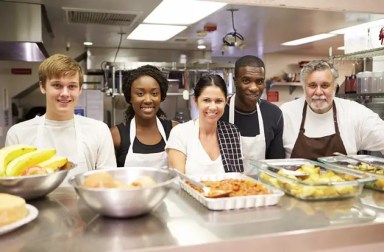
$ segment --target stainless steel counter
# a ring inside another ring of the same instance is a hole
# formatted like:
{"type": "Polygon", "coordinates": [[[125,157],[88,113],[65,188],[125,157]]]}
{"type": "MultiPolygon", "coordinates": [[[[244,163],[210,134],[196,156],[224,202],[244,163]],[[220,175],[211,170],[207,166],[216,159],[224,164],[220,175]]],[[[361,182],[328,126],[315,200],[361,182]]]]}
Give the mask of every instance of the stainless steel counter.
{"type": "Polygon", "coordinates": [[[316,250],[339,251],[360,251],[365,248],[369,251],[381,251],[384,246],[384,193],[365,190],[360,198],[334,201],[309,202],[300,200],[284,195],[277,206],[231,211],[210,211],[183,191],[175,187],[158,207],[148,215],[131,219],[115,219],[99,216],[91,210],[79,199],[72,188],[63,187],[57,189],[45,198],[28,202],[39,209],[39,215],[36,220],[10,233],[0,236],[0,251],[124,251],[129,250],[172,251],[255,251],[260,248],[264,251],[312,251],[316,250]]]}

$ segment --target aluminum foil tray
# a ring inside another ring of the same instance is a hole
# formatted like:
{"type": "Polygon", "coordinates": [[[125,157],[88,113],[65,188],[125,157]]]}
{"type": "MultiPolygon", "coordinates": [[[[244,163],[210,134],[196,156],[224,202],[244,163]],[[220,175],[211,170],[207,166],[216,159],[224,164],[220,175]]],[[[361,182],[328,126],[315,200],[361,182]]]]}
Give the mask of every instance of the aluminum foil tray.
{"type": "Polygon", "coordinates": [[[361,194],[364,184],[373,181],[373,178],[364,174],[358,173],[344,169],[334,167],[321,163],[306,159],[270,159],[270,160],[251,161],[251,165],[256,167],[258,170],[258,175],[262,182],[269,184],[278,188],[290,195],[303,200],[324,200],[348,198],[357,196],[361,194]],[[291,176],[283,175],[279,172],[281,168],[289,170],[305,169],[302,167],[305,166],[306,172],[311,175],[306,178],[299,178],[292,175],[291,176]]]}
{"type": "Polygon", "coordinates": [[[368,155],[351,155],[351,157],[354,157],[373,165],[367,166],[358,161],[351,159],[346,158],[348,157],[336,156],[322,157],[317,160],[331,166],[340,168],[356,172],[363,174],[366,174],[375,178],[375,181],[369,182],[365,184],[365,187],[383,192],[384,192],[384,158],[377,157],[368,155]]]}
{"type": "MultiPolygon", "coordinates": [[[[262,184],[272,193],[264,195],[241,196],[235,197],[211,198],[207,198],[203,196],[198,192],[192,188],[182,180],[180,180],[180,184],[181,188],[206,207],[211,210],[228,210],[259,207],[276,205],[280,199],[284,194],[281,190],[277,189],[265,184],[262,184]]],[[[216,181],[226,179],[248,179],[260,182],[241,173],[227,173],[223,174],[218,174],[195,176],[189,176],[198,181],[207,180],[212,181],[216,181]]]]}

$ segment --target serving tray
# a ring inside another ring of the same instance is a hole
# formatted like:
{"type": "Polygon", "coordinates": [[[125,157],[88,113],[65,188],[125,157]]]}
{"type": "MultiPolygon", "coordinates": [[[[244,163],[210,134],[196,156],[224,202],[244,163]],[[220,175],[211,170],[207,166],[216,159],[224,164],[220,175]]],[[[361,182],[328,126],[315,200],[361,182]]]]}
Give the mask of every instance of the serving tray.
{"type": "MultiPolygon", "coordinates": [[[[276,205],[281,197],[285,194],[280,190],[263,183],[262,184],[269,190],[270,194],[257,195],[245,196],[227,197],[219,198],[207,198],[202,195],[191,187],[184,181],[180,178],[180,184],[181,188],[207,208],[211,210],[228,210],[259,207],[276,205]]],[[[206,180],[213,181],[217,181],[225,179],[248,179],[260,183],[262,182],[256,180],[241,173],[227,173],[223,174],[218,174],[195,176],[189,176],[198,181],[206,180]]]]}

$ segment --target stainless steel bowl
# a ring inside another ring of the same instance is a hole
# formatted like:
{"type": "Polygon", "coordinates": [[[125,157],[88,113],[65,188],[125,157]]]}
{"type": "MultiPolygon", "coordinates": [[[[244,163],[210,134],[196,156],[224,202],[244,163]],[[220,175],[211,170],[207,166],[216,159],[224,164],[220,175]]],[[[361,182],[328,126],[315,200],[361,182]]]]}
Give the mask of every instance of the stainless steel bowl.
{"type": "MultiPolygon", "coordinates": [[[[17,195],[27,200],[30,200],[40,198],[46,195],[51,192],[59,186],[63,181],[67,175],[70,169],[65,169],[48,174],[40,175],[23,176],[7,177],[0,177],[0,192],[12,194],[17,195]]],[[[73,163],[71,168],[74,166],[73,163]]]]}
{"type": "Polygon", "coordinates": [[[166,169],[143,167],[128,167],[124,168],[116,168],[91,171],[72,176],[68,181],[75,189],[77,193],[90,208],[105,216],[114,217],[133,217],[145,214],[149,212],[161,203],[166,196],[177,177],[176,173],[170,170],[166,169]],[[87,188],[82,185],[84,178],[92,174],[98,173],[105,172],[111,174],[115,179],[125,183],[131,183],[140,176],[147,176],[155,180],[156,185],[150,187],[138,188],[127,188],[123,189],[119,188],[87,188]]]}

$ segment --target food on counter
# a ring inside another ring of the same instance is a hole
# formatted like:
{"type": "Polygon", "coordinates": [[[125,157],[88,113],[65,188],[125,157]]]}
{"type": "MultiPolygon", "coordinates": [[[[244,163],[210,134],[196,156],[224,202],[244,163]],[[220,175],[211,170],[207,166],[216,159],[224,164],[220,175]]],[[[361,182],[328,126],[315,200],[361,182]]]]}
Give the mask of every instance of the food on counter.
{"type": "Polygon", "coordinates": [[[66,157],[59,156],[55,156],[42,162],[36,165],[43,167],[49,171],[53,172],[59,169],[67,164],[68,160],[66,157]]]}
{"type": "Polygon", "coordinates": [[[87,188],[131,188],[146,187],[150,187],[156,185],[156,182],[151,178],[147,176],[141,176],[134,180],[132,183],[128,184],[115,179],[113,177],[111,174],[104,172],[100,172],[92,174],[86,177],[83,182],[83,186],[87,188]]]}
{"type": "Polygon", "coordinates": [[[16,158],[20,156],[29,152],[35,151],[37,148],[33,146],[25,145],[12,145],[14,146],[9,146],[1,148],[0,151],[0,176],[4,176],[6,173],[6,168],[11,161],[16,158]]]}
{"type": "Polygon", "coordinates": [[[47,169],[44,168],[40,166],[34,166],[29,168],[28,168],[21,173],[21,176],[25,176],[38,175],[48,174],[48,173],[47,169]]]}
{"type": "MultiPolygon", "coordinates": [[[[203,184],[208,187],[212,190],[230,191],[228,197],[247,196],[251,195],[270,194],[269,190],[262,184],[256,181],[249,179],[222,179],[224,180],[213,181],[203,180],[199,182],[203,184]]],[[[199,188],[187,181],[185,182],[195,190],[201,193],[203,193],[202,189],[199,188]]]]}
{"type": "Polygon", "coordinates": [[[349,168],[357,169],[358,170],[373,173],[377,174],[384,175],[384,169],[373,164],[371,164],[364,162],[362,162],[358,165],[348,165],[349,168]]]}
{"type": "Polygon", "coordinates": [[[52,148],[50,149],[37,149],[36,147],[27,145],[15,145],[9,146],[0,149],[0,176],[19,176],[28,175],[47,174],[53,172],[66,166],[69,160],[65,157],[55,156],[56,150],[52,148]]]}
{"type": "Polygon", "coordinates": [[[4,193],[0,193],[0,227],[3,226],[13,223],[26,217],[28,213],[28,211],[26,207],[26,203],[24,199],[18,196],[13,195],[4,193]]]}
{"type": "MultiPolygon", "coordinates": [[[[371,164],[364,162],[362,162],[358,165],[348,165],[347,167],[361,171],[379,175],[384,175],[384,170],[382,166],[377,166],[373,164],[371,164]]],[[[372,182],[368,182],[366,185],[366,187],[372,188],[377,190],[384,191],[384,178],[380,177],[378,177],[377,180],[376,180],[372,182]]]]}
{"type": "Polygon", "coordinates": [[[338,182],[353,181],[357,179],[357,177],[344,173],[336,173],[331,170],[322,171],[321,168],[311,164],[304,164],[296,170],[310,175],[306,177],[297,177],[293,175],[287,174],[281,170],[276,173],[290,179],[279,179],[263,172],[259,174],[261,179],[274,186],[280,188],[289,194],[304,199],[322,199],[343,197],[356,195],[358,188],[356,185],[332,184],[331,183],[338,182]]]}

